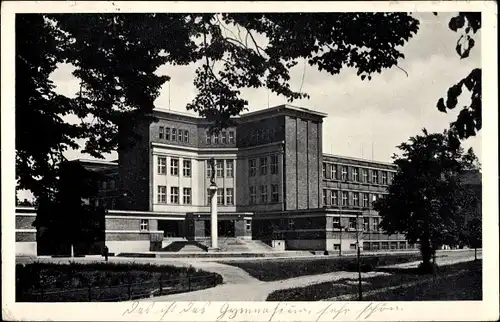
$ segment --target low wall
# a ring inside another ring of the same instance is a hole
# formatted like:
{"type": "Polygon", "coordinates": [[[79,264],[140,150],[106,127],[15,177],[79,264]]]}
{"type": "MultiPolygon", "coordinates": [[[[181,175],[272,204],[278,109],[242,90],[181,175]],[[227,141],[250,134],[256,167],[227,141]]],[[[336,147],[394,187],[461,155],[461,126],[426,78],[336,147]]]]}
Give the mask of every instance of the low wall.
{"type": "Polygon", "coordinates": [[[106,241],[106,245],[108,248],[110,253],[114,253],[117,254],[127,252],[150,252],[150,240],[138,240],[116,241],[106,241]]]}
{"type": "Polygon", "coordinates": [[[293,239],[291,240],[286,240],[286,250],[325,250],[326,245],[325,244],[325,240],[323,239],[309,239],[311,240],[303,239],[293,239]]]}

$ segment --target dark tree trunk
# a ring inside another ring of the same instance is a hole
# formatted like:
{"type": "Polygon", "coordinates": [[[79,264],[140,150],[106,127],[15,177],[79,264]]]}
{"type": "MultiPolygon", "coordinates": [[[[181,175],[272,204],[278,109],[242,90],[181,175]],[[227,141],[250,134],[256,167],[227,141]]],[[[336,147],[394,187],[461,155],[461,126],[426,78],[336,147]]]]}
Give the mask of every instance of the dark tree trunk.
{"type": "Polygon", "coordinates": [[[420,250],[422,257],[422,261],[423,261],[420,267],[420,271],[423,273],[432,273],[434,265],[431,261],[435,252],[431,245],[430,241],[427,239],[422,239],[420,242],[420,250]]]}

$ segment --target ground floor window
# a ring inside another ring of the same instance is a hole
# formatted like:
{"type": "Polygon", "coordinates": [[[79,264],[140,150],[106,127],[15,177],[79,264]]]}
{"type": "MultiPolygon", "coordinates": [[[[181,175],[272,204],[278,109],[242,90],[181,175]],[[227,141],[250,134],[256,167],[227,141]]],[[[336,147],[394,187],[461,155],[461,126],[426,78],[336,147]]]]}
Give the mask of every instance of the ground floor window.
{"type": "Polygon", "coordinates": [[[400,247],[398,248],[402,249],[406,249],[406,242],[400,242],[399,245],[400,243],[400,247]]]}
{"type": "Polygon", "coordinates": [[[246,230],[249,230],[247,231],[251,230],[251,220],[246,220],[246,230]]]}
{"type": "Polygon", "coordinates": [[[393,250],[397,249],[398,247],[398,243],[396,242],[391,242],[390,244],[390,248],[393,250]]]}
{"type": "Polygon", "coordinates": [[[370,243],[368,242],[364,242],[363,245],[363,250],[368,250],[372,249],[370,247],[370,243]]]}
{"type": "Polygon", "coordinates": [[[140,230],[143,231],[148,231],[149,229],[149,220],[145,219],[141,219],[140,222],[140,230]]]}
{"type": "Polygon", "coordinates": [[[334,244],[334,250],[340,250],[340,244],[334,244]]]}
{"type": "Polygon", "coordinates": [[[389,249],[389,245],[388,242],[382,242],[382,249],[385,250],[389,249]]]}
{"type": "Polygon", "coordinates": [[[352,250],[356,250],[357,249],[356,245],[357,247],[356,243],[352,243],[351,245],[350,243],[350,249],[352,250]]]}
{"type": "Polygon", "coordinates": [[[380,247],[379,243],[372,243],[372,250],[379,250],[380,248],[380,247]]]}

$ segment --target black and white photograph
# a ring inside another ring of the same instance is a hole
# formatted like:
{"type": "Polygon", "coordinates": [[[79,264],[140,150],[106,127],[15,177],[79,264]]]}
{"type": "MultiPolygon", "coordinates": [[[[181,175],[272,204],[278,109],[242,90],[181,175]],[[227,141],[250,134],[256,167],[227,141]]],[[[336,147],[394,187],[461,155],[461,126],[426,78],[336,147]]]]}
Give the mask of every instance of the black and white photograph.
{"type": "Polygon", "coordinates": [[[319,2],[203,2],[2,1],[2,286],[4,320],[318,321],[391,320],[499,320],[498,259],[498,154],[497,5],[495,1],[319,2]]]}

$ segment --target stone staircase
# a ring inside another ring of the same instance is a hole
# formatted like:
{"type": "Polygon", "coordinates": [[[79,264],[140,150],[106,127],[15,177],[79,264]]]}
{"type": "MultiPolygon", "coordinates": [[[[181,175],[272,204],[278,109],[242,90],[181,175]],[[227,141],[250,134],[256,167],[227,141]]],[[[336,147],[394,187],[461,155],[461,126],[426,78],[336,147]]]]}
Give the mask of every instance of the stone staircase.
{"type": "MultiPolygon", "coordinates": [[[[249,240],[231,237],[223,237],[218,240],[218,245],[220,250],[226,252],[239,252],[250,253],[248,252],[257,253],[262,253],[275,252],[275,250],[270,246],[259,240],[249,240]]],[[[208,239],[198,240],[199,243],[207,247],[207,248],[211,246],[211,242],[209,238],[208,239]]]]}

